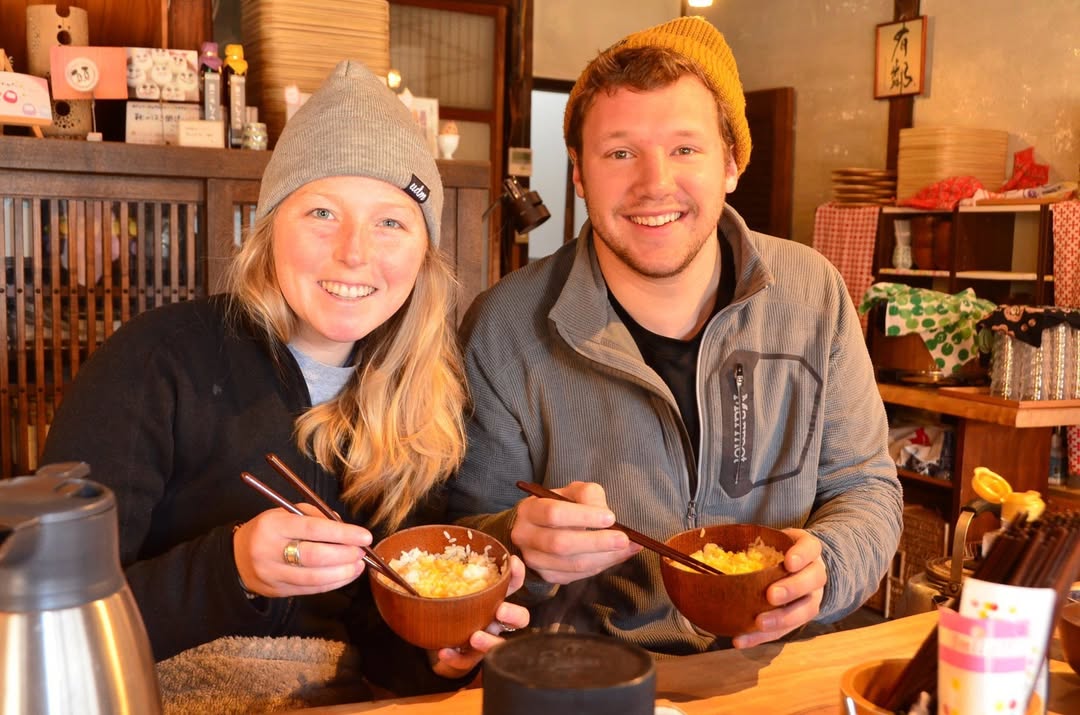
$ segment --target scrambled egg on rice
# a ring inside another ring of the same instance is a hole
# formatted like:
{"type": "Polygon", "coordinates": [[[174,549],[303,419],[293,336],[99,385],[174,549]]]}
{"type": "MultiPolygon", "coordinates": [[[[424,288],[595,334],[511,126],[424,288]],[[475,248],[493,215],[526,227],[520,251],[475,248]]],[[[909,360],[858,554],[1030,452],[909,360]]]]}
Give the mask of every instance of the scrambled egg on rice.
{"type": "MultiPolygon", "coordinates": [[[[701,549],[689,555],[693,558],[707,564],[729,575],[750,573],[770,567],[783,561],[783,553],[774,548],[763,543],[760,537],[745,550],[737,552],[728,551],[713,543],[708,543],[701,549]]],[[[692,570],[685,566],[674,562],[675,566],[687,570],[692,570]]]]}

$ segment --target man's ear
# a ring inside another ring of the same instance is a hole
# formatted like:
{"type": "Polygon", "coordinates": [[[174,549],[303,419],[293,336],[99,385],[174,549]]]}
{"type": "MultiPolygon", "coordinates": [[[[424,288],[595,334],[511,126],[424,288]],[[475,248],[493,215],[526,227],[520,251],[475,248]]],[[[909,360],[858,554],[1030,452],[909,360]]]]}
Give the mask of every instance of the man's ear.
{"type": "Polygon", "coordinates": [[[725,193],[730,194],[736,189],[739,177],[739,173],[734,157],[733,157],[729,151],[729,156],[727,160],[725,187],[725,193]]]}
{"type": "Polygon", "coordinates": [[[575,193],[579,198],[584,199],[584,191],[579,162],[576,156],[576,152],[572,149],[568,151],[570,159],[572,163],[572,178],[575,188],[575,193]]]}

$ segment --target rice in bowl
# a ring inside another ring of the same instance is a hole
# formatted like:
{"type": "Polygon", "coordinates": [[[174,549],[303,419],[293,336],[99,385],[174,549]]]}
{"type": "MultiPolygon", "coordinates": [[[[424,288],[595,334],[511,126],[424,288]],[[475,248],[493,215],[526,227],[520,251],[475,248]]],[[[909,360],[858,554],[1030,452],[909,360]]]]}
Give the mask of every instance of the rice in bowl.
{"type": "MultiPolygon", "coordinates": [[[[784,554],[778,550],[766,544],[759,537],[743,551],[728,551],[714,543],[708,543],[701,549],[690,554],[691,557],[717,569],[728,575],[744,574],[766,569],[783,561],[784,554]]],[[[671,562],[675,567],[689,571],[693,570],[681,563],[671,562]]]]}
{"type": "MultiPolygon", "coordinates": [[[[433,553],[417,548],[402,552],[400,557],[389,560],[389,566],[402,576],[421,596],[429,598],[450,598],[463,596],[481,591],[499,582],[502,571],[489,552],[491,546],[485,547],[483,552],[475,551],[468,545],[448,544],[441,553],[433,553]]],[[[399,592],[404,592],[401,588],[379,574],[383,582],[399,592]]]]}

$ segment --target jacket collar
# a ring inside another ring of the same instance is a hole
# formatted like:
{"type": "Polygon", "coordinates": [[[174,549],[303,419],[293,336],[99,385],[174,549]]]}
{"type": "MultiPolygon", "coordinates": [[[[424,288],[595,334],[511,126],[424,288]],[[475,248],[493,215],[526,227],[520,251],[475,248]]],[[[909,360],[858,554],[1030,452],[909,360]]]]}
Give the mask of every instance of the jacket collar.
{"type": "MultiPolygon", "coordinates": [[[[608,300],[607,287],[597,259],[591,222],[586,220],[578,236],[575,257],[563,288],[549,315],[559,333],[576,349],[587,352],[593,350],[627,352],[637,356],[636,345],[626,328],[617,317],[608,300]]],[[[718,225],[720,233],[732,243],[735,269],[737,276],[732,306],[744,302],[773,282],[773,277],[761,254],[758,236],[749,230],[741,216],[729,204],[725,206],[718,225]]]]}

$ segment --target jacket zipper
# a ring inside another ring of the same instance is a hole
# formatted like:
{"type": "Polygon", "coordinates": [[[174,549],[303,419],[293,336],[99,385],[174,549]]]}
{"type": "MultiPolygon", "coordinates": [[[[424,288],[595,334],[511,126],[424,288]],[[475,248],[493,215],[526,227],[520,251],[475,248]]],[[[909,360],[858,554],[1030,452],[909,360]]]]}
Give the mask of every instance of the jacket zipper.
{"type": "Polygon", "coordinates": [[[696,527],[697,525],[696,500],[691,499],[688,504],[686,515],[688,522],[691,527],[696,527]]]}
{"type": "MultiPolygon", "coordinates": [[[[742,390],[744,378],[744,371],[742,363],[736,363],[735,370],[736,404],[735,407],[736,414],[739,414],[743,401],[742,390]]],[[[735,461],[735,477],[734,481],[735,485],[739,484],[741,473],[741,466],[742,462],[735,451],[733,451],[733,458],[735,461]]],[[[745,416],[741,416],[740,419],[742,429],[741,433],[745,444],[745,416]]],[[[738,436],[739,432],[737,429],[735,438],[734,449],[738,450],[738,436]]]]}

